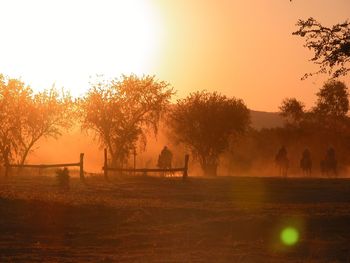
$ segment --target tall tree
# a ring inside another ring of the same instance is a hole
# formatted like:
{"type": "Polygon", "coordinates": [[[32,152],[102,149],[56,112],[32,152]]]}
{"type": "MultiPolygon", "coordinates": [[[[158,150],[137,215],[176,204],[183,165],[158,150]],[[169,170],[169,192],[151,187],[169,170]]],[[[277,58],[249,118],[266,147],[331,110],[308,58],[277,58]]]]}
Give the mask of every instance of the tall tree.
{"type": "Polygon", "coordinates": [[[182,143],[190,148],[193,154],[199,161],[205,175],[209,175],[216,176],[219,158],[224,151],[228,149],[230,140],[235,134],[244,132],[249,125],[250,121],[249,111],[242,101],[234,98],[229,98],[216,92],[212,93],[204,91],[192,93],[186,98],[178,101],[169,114],[169,125],[176,140],[180,143],[182,143]]]}
{"type": "Polygon", "coordinates": [[[101,81],[93,85],[88,92],[85,98],[81,100],[80,104],[83,129],[92,130],[99,140],[101,146],[107,147],[112,159],[112,165],[122,165],[126,160],[132,150],[136,147],[136,143],[140,140],[146,145],[146,139],[145,132],[150,128],[155,132],[157,132],[159,120],[162,112],[166,109],[170,99],[174,92],[168,83],[161,81],[157,81],[154,76],[150,76],[138,77],[134,75],[126,76],[123,75],[120,80],[116,79],[111,81],[101,81]]]}
{"type": "Polygon", "coordinates": [[[318,72],[305,74],[304,78],[305,78],[314,74],[323,73],[332,74],[333,79],[340,76],[345,75],[350,71],[349,65],[350,59],[350,23],[346,21],[346,22],[336,24],[331,27],[324,26],[313,18],[310,18],[306,20],[300,20],[297,22],[298,30],[292,34],[305,37],[306,41],[305,46],[306,47],[314,52],[314,57],[310,60],[320,66],[320,70],[318,72]]]}
{"type": "Polygon", "coordinates": [[[26,110],[32,95],[32,91],[29,87],[25,86],[23,82],[15,79],[9,79],[2,75],[0,75],[0,147],[1,155],[3,163],[7,165],[16,158],[16,154],[19,150],[20,134],[20,128],[22,124],[23,117],[27,112],[26,110]]]}
{"type": "Polygon", "coordinates": [[[57,138],[62,135],[62,132],[69,129],[73,125],[74,105],[70,94],[64,91],[60,92],[53,87],[33,95],[27,105],[26,112],[22,117],[22,124],[20,128],[18,153],[20,157],[20,163],[24,164],[27,157],[35,144],[42,138],[57,138]]]}
{"type": "Polygon", "coordinates": [[[57,137],[63,128],[68,128],[73,119],[69,117],[71,110],[72,102],[69,95],[63,93],[61,94],[53,88],[40,93],[34,94],[32,89],[21,81],[16,79],[9,79],[0,74],[0,149],[2,160],[6,166],[10,162],[15,162],[20,164],[24,164],[28,155],[41,138],[46,137],[57,137]]]}
{"type": "Polygon", "coordinates": [[[317,100],[316,105],[313,110],[314,115],[316,118],[318,123],[330,131],[335,132],[347,132],[348,130],[349,119],[347,115],[349,108],[348,90],[346,85],[343,82],[335,80],[330,80],[324,84],[317,94],[317,100]]]}
{"type": "Polygon", "coordinates": [[[282,101],[282,104],[279,109],[280,109],[280,114],[285,118],[286,118],[288,124],[292,124],[292,125],[296,126],[300,123],[304,116],[304,111],[305,105],[301,102],[294,98],[287,98],[282,101]]]}
{"type": "Polygon", "coordinates": [[[316,107],[313,109],[320,114],[323,115],[329,116],[333,118],[344,118],[349,110],[348,88],[343,82],[335,80],[330,80],[324,84],[317,94],[318,99],[317,100],[316,107]]]}

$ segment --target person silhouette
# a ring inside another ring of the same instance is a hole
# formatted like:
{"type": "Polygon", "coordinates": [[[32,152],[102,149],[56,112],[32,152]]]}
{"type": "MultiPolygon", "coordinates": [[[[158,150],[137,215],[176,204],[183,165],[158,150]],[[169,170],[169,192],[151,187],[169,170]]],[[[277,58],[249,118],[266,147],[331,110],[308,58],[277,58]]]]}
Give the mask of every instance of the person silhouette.
{"type": "MultiPolygon", "coordinates": [[[[161,152],[158,158],[158,161],[157,166],[162,169],[171,169],[172,165],[172,161],[173,155],[172,153],[167,146],[164,146],[164,147],[161,152]]],[[[162,175],[165,176],[165,172],[163,172],[162,175]]]]}

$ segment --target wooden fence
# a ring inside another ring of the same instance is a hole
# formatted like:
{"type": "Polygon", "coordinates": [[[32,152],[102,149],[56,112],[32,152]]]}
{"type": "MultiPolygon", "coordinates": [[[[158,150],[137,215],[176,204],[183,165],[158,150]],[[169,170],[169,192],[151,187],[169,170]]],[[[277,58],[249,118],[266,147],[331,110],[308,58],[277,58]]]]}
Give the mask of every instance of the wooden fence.
{"type": "Polygon", "coordinates": [[[185,160],[184,167],[180,168],[171,168],[167,169],[155,168],[122,168],[108,167],[108,161],[107,163],[108,158],[107,153],[107,149],[105,149],[104,152],[104,165],[102,169],[103,169],[105,178],[108,179],[108,171],[121,172],[144,173],[142,174],[146,175],[150,172],[159,172],[163,173],[170,172],[183,172],[183,176],[182,176],[185,180],[188,176],[188,169],[189,155],[185,155],[185,160]]]}
{"type": "Polygon", "coordinates": [[[40,168],[38,169],[49,168],[68,167],[76,166],[79,167],[80,173],[80,178],[83,182],[84,178],[84,153],[81,153],[80,156],[80,161],[76,163],[71,163],[51,164],[22,164],[24,165],[18,164],[10,164],[5,167],[5,174],[7,177],[10,168],[14,167],[21,168],[40,168]]]}

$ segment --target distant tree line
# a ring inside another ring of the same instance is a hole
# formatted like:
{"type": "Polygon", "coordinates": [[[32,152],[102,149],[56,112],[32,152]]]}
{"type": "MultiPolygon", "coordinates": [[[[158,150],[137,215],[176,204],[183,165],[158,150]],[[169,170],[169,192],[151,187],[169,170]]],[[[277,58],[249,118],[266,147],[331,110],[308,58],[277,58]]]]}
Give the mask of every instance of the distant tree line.
{"type": "Polygon", "coordinates": [[[236,144],[235,151],[227,152],[225,155],[228,161],[227,165],[230,173],[240,174],[249,173],[253,170],[263,173],[266,168],[265,174],[276,175],[276,169],[273,165],[273,159],[277,151],[281,146],[285,146],[288,151],[288,158],[290,158],[290,169],[293,174],[301,174],[300,161],[305,150],[308,149],[311,153],[313,164],[313,174],[317,174],[321,173],[321,163],[327,153],[328,149],[333,148],[337,157],[340,171],[346,170],[350,163],[350,132],[349,99],[348,89],[345,83],[335,79],[331,79],[324,84],[317,93],[317,98],[313,107],[306,109],[304,103],[296,98],[287,98],[282,101],[280,108],[280,113],[284,120],[284,127],[278,127],[258,130],[251,128],[236,144]]]}

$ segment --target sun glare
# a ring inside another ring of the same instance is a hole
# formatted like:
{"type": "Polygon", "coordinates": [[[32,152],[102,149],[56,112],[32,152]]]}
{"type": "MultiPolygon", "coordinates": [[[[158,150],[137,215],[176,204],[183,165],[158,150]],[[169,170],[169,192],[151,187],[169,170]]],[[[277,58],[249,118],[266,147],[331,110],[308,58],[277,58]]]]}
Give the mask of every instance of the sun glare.
{"type": "Polygon", "coordinates": [[[0,29],[2,33],[2,40],[0,44],[0,72],[16,78],[20,77],[35,90],[50,87],[54,82],[57,88],[63,86],[71,91],[73,95],[81,95],[88,87],[89,77],[98,74],[103,74],[107,77],[114,77],[124,73],[151,74],[156,58],[160,43],[160,23],[158,13],[152,0],[57,0],[49,1],[43,0],[6,0],[0,2],[1,11],[0,20],[0,29]]]}

